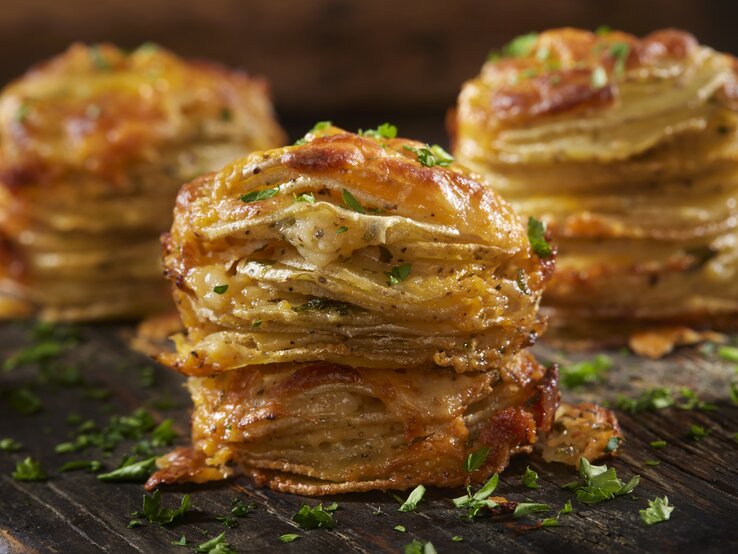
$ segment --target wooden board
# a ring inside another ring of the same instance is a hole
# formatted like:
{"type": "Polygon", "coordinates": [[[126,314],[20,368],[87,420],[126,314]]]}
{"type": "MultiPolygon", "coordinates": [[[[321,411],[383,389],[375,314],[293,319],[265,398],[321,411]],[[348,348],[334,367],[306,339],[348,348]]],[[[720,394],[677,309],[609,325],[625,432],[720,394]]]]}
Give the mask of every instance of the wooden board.
{"type": "MultiPolygon", "coordinates": [[[[29,364],[9,372],[0,372],[0,438],[11,437],[25,444],[23,450],[14,453],[0,452],[0,552],[189,552],[170,543],[184,535],[195,546],[225,530],[228,542],[237,552],[400,552],[413,539],[432,542],[438,552],[483,552],[494,550],[517,552],[688,552],[738,551],[738,441],[738,410],[728,399],[728,382],[738,377],[733,365],[689,348],[660,361],[645,361],[623,352],[608,352],[616,364],[608,373],[607,383],[575,395],[613,399],[617,393],[632,395],[649,386],[690,386],[718,405],[715,411],[688,411],[672,408],[633,416],[619,413],[627,441],[613,464],[623,480],[640,473],[641,482],[634,494],[590,507],[574,501],[574,514],[560,517],[561,526],[537,530],[534,518],[520,520],[484,515],[471,524],[462,520],[449,500],[464,491],[431,489],[415,513],[400,513],[393,495],[384,492],[336,496],[323,500],[339,502],[334,530],[301,531],[289,520],[303,502],[314,505],[319,501],[252,487],[245,479],[166,491],[163,496],[169,507],[178,502],[184,492],[191,492],[194,509],[179,523],[167,526],[148,525],[128,530],[131,512],[140,508],[143,492],[140,484],[104,484],[87,472],[58,473],[59,465],[72,459],[99,459],[113,469],[132,444],[124,443],[107,458],[94,449],[80,454],[54,454],[54,446],[67,440],[73,427],[65,421],[70,411],[103,424],[111,414],[126,414],[143,404],[158,419],[173,417],[185,443],[189,402],[180,377],[163,368],[154,368],[154,387],[143,386],[140,367],[154,366],[143,356],[127,349],[124,337],[132,329],[122,326],[81,327],[80,342],[58,359],[78,366],[87,385],[38,384],[38,364],[29,364]],[[667,495],[675,508],[670,521],[647,528],[637,514],[653,497],[667,495]],[[43,400],[43,409],[35,415],[22,416],[9,407],[10,391],[25,384],[43,400]],[[47,482],[18,482],[9,477],[16,461],[30,454],[52,475],[47,482]],[[256,503],[256,509],[231,530],[214,518],[226,515],[234,498],[256,503]],[[691,423],[712,430],[707,438],[697,442],[686,437],[691,423]],[[302,538],[290,544],[281,544],[279,535],[298,532],[302,538]],[[110,398],[99,400],[88,397],[101,388],[110,392],[110,398]],[[648,445],[659,438],[668,441],[668,447],[657,451],[648,445]],[[162,399],[173,400],[177,407],[161,410],[162,399]],[[646,459],[659,459],[660,466],[643,465],[646,459]],[[407,528],[404,534],[393,529],[397,524],[407,528]],[[464,542],[452,542],[453,536],[462,536],[464,542]]],[[[575,477],[573,469],[545,463],[534,455],[517,457],[503,476],[497,492],[510,499],[549,503],[556,510],[574,496],[559,486],[575,477]],[[520,478],[528,464],[540,474],[540,490],[525,489],[520,478]]],[[[30,342],[31,324],[4,324],[0,326],[0,359],[30,342]]],[[[543,359],[557,358],[561,354],[545,347],[535,348],[543,359]]]]}

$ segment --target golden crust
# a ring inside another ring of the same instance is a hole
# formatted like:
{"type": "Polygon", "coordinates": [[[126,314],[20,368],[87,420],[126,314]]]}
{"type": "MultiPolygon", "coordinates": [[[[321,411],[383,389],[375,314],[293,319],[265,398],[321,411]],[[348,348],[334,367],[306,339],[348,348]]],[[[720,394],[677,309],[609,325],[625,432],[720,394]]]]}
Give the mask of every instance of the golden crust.
{"type": "Polygon", "coordinates": [[[501,369],[521,347],[532,342],[543,328],[537,314],[539,297],[554,260],[542,261],[532,254],[525,231],[510,207],[476,178],[457,165],[424,167],[413,150],[424,145],[402,139],[374,139],[331,128],[309,136],[304,144],[250,155],[215,174],[207,175],[183,187],[178,197],[172,231],[164,240],[164,263],[189,335],[178,339],[178,355],[162,355],[161,361],[189,375],[208,375],[257,363],[325,361],[365,367],[452,367],[457,371],[501,369]],[[241,199],[260,192],[269,197],[247,202],[241,199]],[[393,280],[390,275],[404,267],[408,274],[393,280]],[[219,295],[214,287],[228,288],[219,295]]]}
{"type": "Polygon", "coordinates": [[[0,95],[0,232],[6,239],[0,246],[0,258],[10,260],[0,267],[0,316],[14,317],[20,304],[29,313],[39,310],[42,318],[71,320],[132,317],[158,312],[170,305],[161,276],[158,235],[170,226],[172,204],[181,183],[220,166],[248,151],[281,145],[285,137],[275,121],[264,82],[208,63],[185,61],[156,46],[144,46],[130,53],[106,44],[92,47],[76,45],[7,86],[0,95]]]}
{"type": "Polygon", "coordinates": [[[355,368],[327,364],[267,366],[245,368],[209,378],[190,378],[189,385],[194,400],[193,429],[194,450],[189,453],[178,453],[160,460],[161,469],[146,485],[151,488],[163,483],[199,479],[209,467],[213,479],[227,476],[233,464],[256,481],[282,491],[314,495],[385,488],[404,489],[418,485],[459,486],[469,477],[462,466],[467,455],[485,445],[491,449],[484,465],[470,476],[475,484],[504,469],[511,454],[529,450],[540,432],[550,430],[558,402],[556,368],[545,370],[529,354],[521,353],[503,373],[493,372],[461,375],[439,370],[431,372],[420,369],[386,370],[355,368]]]}
{"type": "Polygon", "coordinates": [[[559,248],[556,272],[543,301],[550,308],[554,333],[592,333],[595,324],[613,331],[620,324],[627,332],[641,326],[683,323],[705,326],[734,326],[738,315],[738,129],[736,59],[698,44],[690,34],[672,30],[658,31],[642,39],[618,32],[599,34],[573,29],[557,29],[529,37],[502,58],[487,62],[479,76],[464,85],[452,121],[457,159],[485,176],[492,187],[501,192],[521,214],[545,220],[559,248]]]}

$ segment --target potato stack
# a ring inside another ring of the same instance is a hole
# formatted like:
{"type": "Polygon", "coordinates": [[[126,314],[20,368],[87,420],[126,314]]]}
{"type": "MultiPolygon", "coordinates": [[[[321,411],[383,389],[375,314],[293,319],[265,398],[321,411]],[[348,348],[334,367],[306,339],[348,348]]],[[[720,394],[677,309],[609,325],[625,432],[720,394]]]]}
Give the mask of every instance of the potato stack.
{"type": "Polygon", "coordinates": [[[557,269],[543,299],[557,334],[566,337],[610,338],[624,330],[678,323],[710,327],[735,326],[738,309],[738,87],[735,59],[698,44],[690,34],[672,30],[659,31],[642,38],[603,29],[595,33],[573,29],[559,29],[520,37],[490,57],[478,77],[464,84],[452,122],[456,157],[481,175],[525,217],[536,216],[546,221],[558,247],[557,269]]]}
{"type": "Polygon", "coordinates": [[[173,201],[181,184],[252,150],[282,145],[285,136],[275,121],[264,82],[212,64],[182,60],[155,45],[145,45],[129,53],[110,45],[90,46],[74,45],[67,52],[32,70],[0,92],[0,318],[37,314],[47,320],[85,320],[138,317],[163,310],[171,305],[160,263],[159,234],[170,227],[173,201]]]}
{"type": "Polygon", "coordinates": [[[148,486],[181,481],[204,481],[226,477],[238,470],[275,489],[311,495],[385,488],[402,489],[418,485],[459,486],[469,477],[476,483],[503,469],[512,453],[530,450],[540,433],[550,429],[558,403],[557,369],[541,367],[525,349],[544,328],[538,314],[539,299],[553,262],[551,253],[534,254],[524,227],[509,205],[458,165],[439,147],[397,138],[393,125],[355,135],[324,123],[293,146],[253,154],[185,186],[179,194],[172,231],[164,240],[165,265],[187,333],[176,338],[176,353],[162,354],[159,361],[187,375],[194,404],[192,449],[180,449],[162,459],[148,486]],[[489,448],[483,464],[469,476],[463,466],[468,454],[489,448]]]}

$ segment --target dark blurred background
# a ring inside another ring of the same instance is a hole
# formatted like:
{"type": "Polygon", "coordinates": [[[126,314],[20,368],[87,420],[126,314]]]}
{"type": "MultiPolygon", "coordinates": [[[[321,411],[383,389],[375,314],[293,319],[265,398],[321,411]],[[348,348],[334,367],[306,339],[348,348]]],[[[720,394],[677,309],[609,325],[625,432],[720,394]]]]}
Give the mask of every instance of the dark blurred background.
{"type": "Polygon", "coordinates": [[[0,78],[4,83],[22,73],[33,63],[60,52],[74,41],[95,42],[110,41],[129,48],[151,40],[186,56],[211,58],[269,78],[280,119],[293,138],[301,134],[317,120],[328,119],[348,128],[374,126],[386,120],[398,123],[402,134],[430,141],[444,142],[444,113],[453,103],[461,83],[477,73],[488,52],[520,34],[560,26],[575,26],[593,29],[602,24],[641,35],[658,28],[675,27],[691,30],[700,41],[721,50],[738,53],[738,32],[734,29],[738,14],[737,1],[657,0],[589,0],[509,1],[461,0],[443,1],[396,0],[3,0],[0,9],[0,78]]]}

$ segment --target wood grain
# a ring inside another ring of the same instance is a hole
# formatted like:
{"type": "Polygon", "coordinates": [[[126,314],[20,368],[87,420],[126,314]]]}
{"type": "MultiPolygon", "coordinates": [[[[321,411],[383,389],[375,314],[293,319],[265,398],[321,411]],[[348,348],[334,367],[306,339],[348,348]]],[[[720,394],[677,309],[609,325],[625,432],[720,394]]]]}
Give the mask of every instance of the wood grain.
{"type": "MultiPolygon", "coordinates": [[[[18,453],[0,453],[0,552],[187,552],[170,544],[183,534],[195,545],[227,529],[214,518],[228,514],[233,498],[256,503],[258,508],[226,533],[229,543],[239,552],[289,551],[294,552],[400,552],[413,538],[432,542],[439,552],[486,552],[493,548],[507,552],[636,552],[735,551],[738,541],[735,516],[738,505],[738,446],[732,435],[738,431],[738,409],[728,401],[728,383],[736,377],[733,365],[701,354],[697,349],[684,349],[662,361],[646,361],[621,352],[608,352],[615,363],[606,383],[575,396],[613,399],[620,393],[632,395],[650,386],[689,386],[719,406],[715,411],[664,410],[636,415],[619,414],[627,440],[614,464],[623,480],[640,473],[641,483],[633,495],[590,507],[574,502],[574,514],[562,517],[560,528],[531,529],[535,519],[514,521],[509,518],[484,516],[472,524],[461,520],[449,500],[464,491],[432,489],[415,513],[400,513],[393,495],[381,492],[335,496],[323,500],[339,502],[335,530],[301,531],[290,520],[303,501],[314,506],[318,501],[256,488],[244,479],[198,487],[189,486],[166,490],[164,500],[171,506],[186,492],[192,493],[194,509],[182,522],[165,527],[152,525],[127,530],[130,513],[140,507],[143,490],[139,484],[104,484],[85,472],[60,473],[56,470],[64,461],[94,456],[113,468],[130,444],[123,445],[107,459],[94,450],[83,454],[54,455],[54,446],[67,439],[70,429],[64,418],[71,411],[104,423],[109,413],[124,414],[143,404],[159,419],[172,416],[185,442],[189,403],[180,377],[162,368],[155,368],[155,387],[141,386],[139,368],[150,364],[146,358],[127,349],[125,337],[132,330],[127,326],[82,327],[82,341],[64,356],[65,362],[79,364],[89,386],[108,388],[113,395],[105,401],[85,399],[85,388],[34,384],[39,369],[31,365],[0,375],[0,437],[14,437],[26,446],[18,453]],[[6,390],[26,383],[44,400],[44,410],[32,416],[20,416],[8,407],[6,390]],[[670,521],[650,528],[641,523],[638,513],[648,500],[666,494],[676,508],[670,521]],[[52,477],[44,483],[20,483],[9,477],[15,462],[28,454],[39,460],[52,477]],[[708,437],[698,442],[687,439],[688,427],[695,422],[712,431],[708,437]],[[159,411],[151,403],[166,394],[178,407],[159,411]],[[294,531],[302,537],[286,546],[277,537],[294,531]],[[648,443],[661,438],[670,444],[662,450],[653,450],[648,443]],[[660,459],[658,467],[644,466],[645,459],[660,459]],[[406,526],[406,534],[393,530],[394,525],[406,526]],[[454,535],[464,536],[464,543],[451,542],[454,535]]],[[[557,510],[573,495],[559,486],[575,478],[571,468],[542,462],[536,455],[517,457],[504,474],[498,492],[512,500],[544,501],[557,510]],[[540,490],[523,488],[520,478],[528,464],[540,474],[540,490]]],[[[6,357],[28,341],[30,325],[6,324],[0,326],[0,356],[6,357]]],[[[544,359],[569,360],[560,353],[540,345],[537,353],[544,359]]]]}

